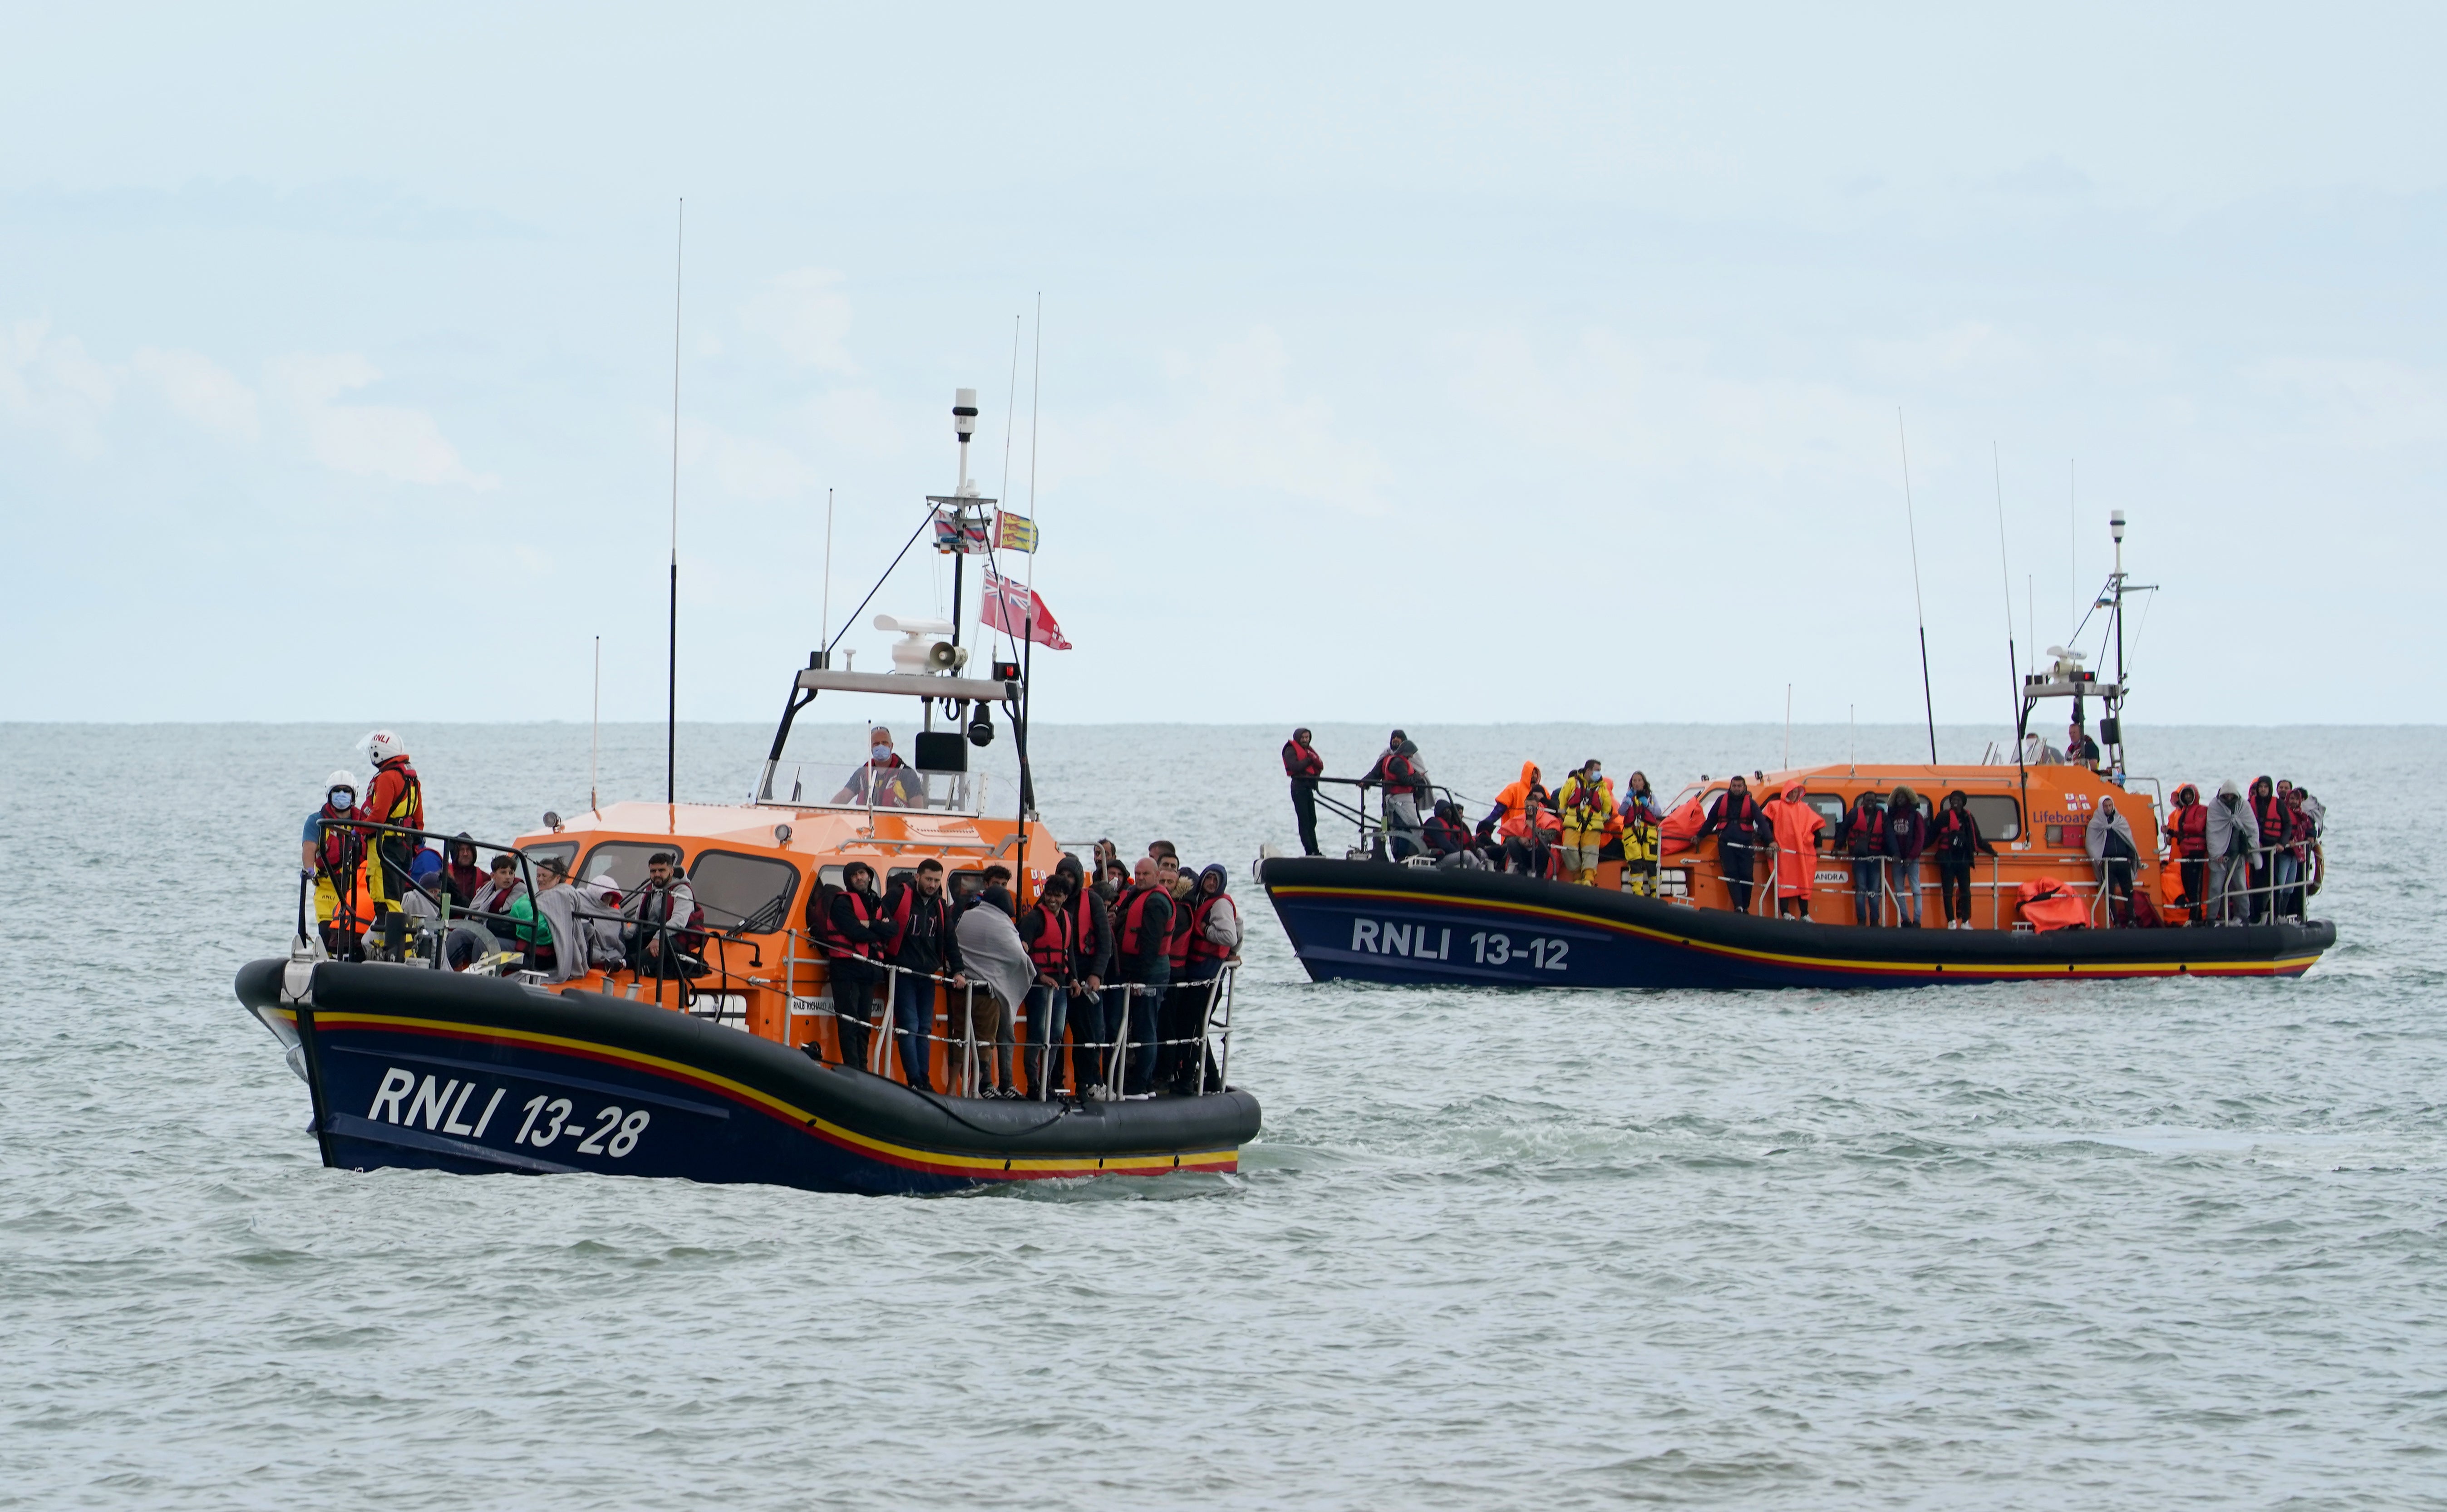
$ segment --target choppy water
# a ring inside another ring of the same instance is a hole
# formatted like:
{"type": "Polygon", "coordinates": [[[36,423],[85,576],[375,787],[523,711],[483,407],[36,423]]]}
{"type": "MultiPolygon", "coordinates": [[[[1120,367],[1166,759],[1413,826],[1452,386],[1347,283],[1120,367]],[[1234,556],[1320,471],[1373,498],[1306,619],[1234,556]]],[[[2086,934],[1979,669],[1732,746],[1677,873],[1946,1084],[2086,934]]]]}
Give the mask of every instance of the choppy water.
{"type": "MultiPolygon", "coordinates": [[[[1259,908],[1233,1070],[1265,1101],[1268,1128],[1238,1178],[1111,1181],[928,1201],[598,1179],[327,1173],[304,1132],[305,1090],[229,994],[231,972],[281,941],[299,823],[353,728],[96,728],[0,726],[0,912],[12,1010],[0,1065],[0,1506],[2437,1506],[2447,1501],[2447,1054],[2439,730],[2152,732],[2147,765],[2171,778],[2293,773],[2329,803],[2341,948],[2301,983],[2054,983],[1870,995],[1515,994],[1309,986],[1259,908]]],[[[1067,841],[1175,839],[1187,858],[1233,863],[1289,833],[1270,730],[1043,729],[1048,816],[1067,841]]],[[[409,728],[443,823],[503,835],[584,792],[584,728],[409,728]]],[[[1417,730],[1437,776],[1485,795],[1527,753],[1554,767],[1594,752],[1672,786],[1698,770],[1772,765],[1781,729],[1417,730]]],[[[684,730],[683,792],[731,797],[764,743],[760,729],[684,730]]],[[[606,793],[659,791],[660,731],[608,732],[606,793]]],[[[1355,768],[1379,731],[1325,731],[1336,770],[1355,768]]],[[[1841,731],[1800,731],[1796,758],[1844,755],[1841,731]]],[[[1861,751],[1908,755],[1908,732],[1870,731],[1861,751]]]]}

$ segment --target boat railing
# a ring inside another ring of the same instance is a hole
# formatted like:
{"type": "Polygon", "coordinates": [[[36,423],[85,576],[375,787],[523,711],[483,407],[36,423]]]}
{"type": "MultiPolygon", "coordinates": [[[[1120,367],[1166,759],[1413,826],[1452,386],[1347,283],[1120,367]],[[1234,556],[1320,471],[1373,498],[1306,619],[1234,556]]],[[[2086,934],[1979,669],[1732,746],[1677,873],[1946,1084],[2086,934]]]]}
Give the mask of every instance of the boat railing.
{"type": "MultiPolygon", "coordinates": [[[[1008,1009],[1008,1039],[981,1040],[977,1033],[976,999],[983,984],[973,978],[958,978],[885,964],[880,984],[884,989],[880,1005],[871,999],[863,1024],[870,1035],[862,1068],[885,1079],[903,1079],[897,1015],[900,982],[911,976],[940,988],[940,1006],[932,1011],[920,1035],[930,1064],[936,1046],[945,1046],[954,1094],[972,1097],[979,1087],[982,1056],[997,1053],[1007,1043],[1018,1060],[1031,1090],[1062,1085],[1061,1057],[1071,1050],[1093,1050],[1105,1070],[1098,1088],[1107,1100],[1122,1100],[1130,1055],[1197,1047],[1192,1083],[1198,1095],[1226,1089],[1233,1026],[1233,987],[1240,962],[1224,961],[1212,976],[1155,985],[1103,983],[1095,992],[1123,996],[1123,1008],[1110,1039],[1080,1039],[1066,1013],[1066,1041],[1031,1041],[1026,1000],[1008,1009]],[[1194,1034],[1167,1038],[1162,1035],[1162,1002],[1172,992],[1203,990],[1194,1034]],[[1129,998],[1156,998],[1148,1016],[1157,1029],[1154,1038],[1132,1035],[1129,998]]],[[[831,995],[800,994],[798,967],[823,959],[818,955],[798,956],[793,931],[788,1015],[795,1019],[840,1019],[831,995]]]]}
{"type": "MultiPolygon", "coordinates": [[[[1356,841],[1345,852],[1346,860],[1394,860],[1390,848],[1392,839],[1406,835],[1419,849],[1414,854],[1426,853],[1419,832],[1393,830],[1384,808],[1389,795],[1385,782],[1368,779],[1318,777],[1313,796],[1318,804],[1353,826],[1356,841]],[[1352,789],[1348,802],[1325,790],[1328,786],[1352,789]],[[1375,810],[1371,810],[1371,794],[1375,794],[1375,810]]],[[[1456,800],[1456,795],[1443,784],[1426,783],[1431,798],[1416,816],[1423,827],[1437,803],[1456,800]]]]}

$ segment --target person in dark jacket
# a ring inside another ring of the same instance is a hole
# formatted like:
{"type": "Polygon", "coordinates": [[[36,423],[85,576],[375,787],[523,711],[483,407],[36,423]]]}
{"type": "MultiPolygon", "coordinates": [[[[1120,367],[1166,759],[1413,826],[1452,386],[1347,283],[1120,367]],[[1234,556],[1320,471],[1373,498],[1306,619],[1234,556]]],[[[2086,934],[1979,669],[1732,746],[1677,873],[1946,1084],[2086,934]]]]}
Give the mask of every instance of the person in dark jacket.
{"type": "Polygon", "coordinates": [[[896,1038],[907,1086],[931,1091],[931,1066],[937,984],[933,977],[947,976],[954,991],[967,987],[941,861],[930,856],[920,862],[913,881],[897,882],[882,906],[877,927],[882,938],[882,960],[900,971],[891,978],[892,1011],[896,1038]]]}
{"type": "Polygon", "coordinates": [[[1303,727],[1295,730],[1282,748],[1282,761],[1290,785],[1290,795],[1304,856],[1320,855],[1316,834],[1317,819],[1315,796],[1324,766],[1321,756],[1314,749],[1312,732],[1303,727]]]}
{"type": "Polygon", "coordinates": [[[1398,729],[1392,732],[1388,747],[1362,781],[1383,786],[1383,822],[1392,860],[1400,860],[1424,849],[1418,803],[1431,793],[1424,766],[1417,761],[1418,747],[1398,729]]]}
{"type": "Polygon", "coordinates": [[[1084,1100],[1096,1096],[1108,1070],[1105,1055],[1126,1002],[1126,992],[1106,984],[1113,975],[1113,940],[1109,891],[1102,885],[1086,885],[1084,865],[1074,857],[1066,856],[1056,866],[1056,874],[1069,878],[1072,888],[1072,913],[1075,978],[1071,987],[1066,1016],[1071,1036],[1073,1095],[1084,1100]]]}
{"type": "Polygon", "coordinates": [[[873,890],[874,871],[866,862],[853,860],[844,867],[842,886],[824,898],[823,944],[827,962],[836,1029],[844,1065],[865,1067],[874,1009],[875,957],[885,942],[880,917],[882,904],[873,890]]]}
{"type": "Polygon", "coordinates": [[[1745,780],[1736,774],[1712,806],[1695,840],[1703,840],[1712,834],[1719,836],[1719,866],[1734,912],[1749,913],[1755,874],[1755,856],[1758,843],[1769,837],[1759,804],[1751,797],[1745,780]]]}
{"type": "Polygon", "coordinates": [[[1947,793],[1935,822],[1931,843],[1936,853],[1942,902],[1948,929],[1971,929],[1970,879],[1977,855],[1996,856],[1995,847],[1981,833],[1975,817],[1969,812],[1966,795],[1959,789],[1947,793]]]}
{"type": "Polygon", "coordinates": [[[1057,868],[1042,886],[1035,903],[1017,919],[1017,932],[1032,966],[1031,985],[1023,1005],[1026,1036],[1025,1068],[1029,1097],[1041,1102],[1058,1097],[1061,1050],[1072,988],[1078,977],[1078,954],[1072,908],[1072,874],[1057,868]]]}
{"type": "Polygon", "coordinates": [[[1839,825],[1833,841],[1838,852],[1850,858],[1856,925],[1874,926],[1883,922],[1883,872],[1885,839],[1885,812],[1880,795],[1867,791],[1859,796],[1839,825]]]}
{"type": "Polygon", "coordinates": [[[2274,860],[2281,850],[2290,845],[2289,818],[2277,797],[2271,777],[2263,775],[2254,779],[2247,792],[2260,840],[2248,874],[2250,891],[2248,900],[2249,917],[2253,922],[2273,922],[2276,911],[2274,860]]]}
{"type": "Polygon", "coordinates": [[[1156,1016],[1170,981],[1169,952],[1174,905],[1154,860],[1143,857],[1136,864],[1132,885],[1114,902],[1113,911],[1119,979],[1129,987],[1127,1031],[1129,1043],[1125,1072],[1125,1094],[1134,1098],[1151,1095],[1156,1061],[1156,1016]]]}
{"type": "Polygon", "coordinates": [[[1898,784],[1889,795],[1886,813],[1886,868],[1888,889],[1894,895],[1898,927],[1921,928],[1920,886],[1921,860],[1929,840],[1929,822],[1920,806],[1918,797],[1908,785],[1898,784]]]}
{"type": "Polygon", "coordinates": [[[478,863],[478,850],[470,836],[463,831],[450,841],[445,879],[452,896],[454,909],[463,910],[468,907],[476,893],[487,884],[485,872],[478,863]]]}

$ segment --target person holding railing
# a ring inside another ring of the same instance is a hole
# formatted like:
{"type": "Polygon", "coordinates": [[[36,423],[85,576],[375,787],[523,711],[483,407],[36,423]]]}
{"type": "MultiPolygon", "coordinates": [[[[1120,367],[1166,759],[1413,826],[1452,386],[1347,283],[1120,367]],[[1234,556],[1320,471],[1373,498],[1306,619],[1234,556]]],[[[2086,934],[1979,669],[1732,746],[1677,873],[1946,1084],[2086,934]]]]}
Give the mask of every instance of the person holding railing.
{"type": "Polygon", "coordinates": [[[325,803],[308,816],[301,837],[301,876],[313,878],[316,921],[327,952],[342,957],[356,950],[365,921],[356,916],[370,906],[370,898],[360,898],[360,871],[366,851],[361,832],[351,825],[355,817],[355,779],[347,770],[334,770],[328,779],[325,803]]]}
{"type": "Polygon", "coordinates": [[[1748,914],[1755,879],[1755,851],[1757,842],[1769,838],[1759,804],[1751,797],[1745,778],[1736,775],[1712,805],[1694,841],[1715,835],[1719,837],[1719,865],[1732,910],[1748,914]]]}
{"type": "MultiPolygon", "coordinates": [[[[844,1065],[863,1068],[866,1065],[873,1014],[874,960],[882,948],[881,901],[873,892],[874,868],[863,860],[852,860],[844,864],[839,888],[821,888],[808,899],[807,925],[826,961],[830,998],[844,1065]]],[[[811,1041],[807,1052],[815,1054],[818,1047],[811,1041]]]]}
{"type": "Polygon", "coordinates": [[[1949,791],[1942,804],[1933,829],[1932,845],[1936,853],[1942,902],[1948,929],[1971,929],[1970,880],[1976,855],[1997,856],[1996,847],[1982,835],[1976,819],[1967,806],[1967,796],[1960,790],[1949,791]]]}
{"type": "Polygon", "coordinates": [[[1660,846],[1660,836],[1663,814],[1644,771],[1634,770],[1627,780],[1625,794],[1617,812],[1623,860],[1622,890],[1639,897],[1657,897],[1660,846]]]}
{"type": "Polygon", "coordinates": [[[2207,837],[2208,810],[2193,784],[2178,784],[2172,797],[2172,807],[2163,829],[2169,853],[2176,860],[2180,893],[2173,905],[2188,910],[2188,922],[2200,923],[2208,918],[2208,845],[2207,837]]]}
{"type": "Polygon", "coordinates": [[[2117,811],[2113,797],[2103,797],[2085,828],[2085,850],[2098,871],[2100,885],[2109,898],[2107,923],[2110,928],[2130,919],[2137,849],[2129,820],[2117,811]]]}
{"type": "Polygon", "coordinates": [[[956,930],[973,986],[954,999],[953,1030],[965,1054],[975,1051],[977,1076],[973,1095],[984,1098],[1007,1098],[1019,1096],[1013,1074],[1013,1022],[1027,997],[1033,976],[1031,960],[1015,928],[1015,905],[1008,889],[997,883],[984,886],[958,918],[956,930]],[[974,989],[980,984],[987,989],[981,995],[974,989]]]}
{"type": "Polygon", "coordinates": [[[1885,832],[1885,811],[1881,796],[1873,792],[1860,793],[1839,824],[1834,840],[1838,852],[1849,857],[1855,925],[1875,926],[1883,922],[1885,832]]]}
{"type": "Polygon", "coordinates": [[[1129,1043],[1128,1061],[1123,1068],[1125,1095],[1135,1098],[1151,1095],[1156,1065],[1156,1014],[1170,979],[1169,952],[1173,907],[1168,891],[1162,885],[1154,860],[1139,860],[1131,886],[1117,900],[1113,909],[1120,980],[1128,985],[1127,1033],[1129,1043]]]}
{"type": "MultiPolygon", "coordinates": [[[[421,784],[403,744],[389,730],[376,730],[367,737],[367,750],[374,771],[357,814],[358,820],[412,831],[425,829],[421,784]]],[[[410,852],[418,842],[408,835],[378,831],[370,841],[369,879],[372,885],[377,907],[384,912],[397,911],[408,882],[410,852]]]]}
{"type": "Polygon", "coordinates": [[[1422,825],[1417,802],[1430,791],[1424,767],[1416,761],[1418,747],[1398,729],[1393,731],[1388,747],[1361,782],[1383,786],[1383,819],[1391,860],[1399,860],[1423,850],[1422,825]]]}
{"type": "Polygon", "coordinates": [[[2249,800],[2261,845],[2251,868],[2252,916],[2255,921],[2273,922],[2279,908],[2280,889],[2286,884],[2282,874],[2290,858],[2291,821],[2269,776],[2256,777],[2249,789],[2249,800]]]}
{"type": "Polygon", "coordinates": [[[2207,805],[2205,835],[2210,866],[2209,891],[2212,923],[2248,922],[2253,916],[2248,892],[2251,856],[2261,843],[2254,816],[2234,780],[2222,781],[2216,798],[2207,805]]]}
{"type": "Polygon", "coordinates": [[[1920,891],[1921,859],[1926,847],[1930,830],[1928,821],[1920,806],[1918,797],[1908,785],[1898,784],[1889,795],[1886,813],[1885,843],[1887,881],[1895,898],[1897,927],[1920,928],[1922,923],[1920,891]]]}
{"type": "Polygon", "coordinates": [[[931,1052],[937,976],[949,975],[952,991],[958,992],[968,986],[945,886],[945,871],[939,860],[929,856],[919,862],[913,880],[898,882],[882,904],[878,928],[881,959],[900,972],[893,979],[891,1011],[905,1083],[920,1090],[931,1090],[931,1052]]]}
{"type": "MultiPolygon", "coordinates": [[[[1190,920],[1185,982],[1175,988],[1174,1018],[1163,1037],[1179,1043],[1170,1046],[1171,1089],[1180,1095],[1196,1095],[1200,1087],[1205,1027],[1208,1007],[1219,989],[1215,982],[1237,958],[1242,932],[1236,903],[1228,894],[1228,874],[1222,864],[1209,864],[1199,873],[1186,909],[1190,920]]],[[[1217,1080],[1210,1056],[1204,1067],[1206,1082],[1217,1080]]]]}
{"type": "Polygon", "coordinates": [[[1058,868],[1043,883],[1034,904],[1018,918],[1017,933],[1034,973],[1022,1006],[1026,1021],[1028,1096],[1040,1102],[1054,1099],[1061,1077],[1060,1056],[1070,1000],[1070,988],[1077,979],[1077,942],[1072,909],[1072,875],[1058,868]]]}
{"type": "Polygon", "coordinates": [[[1780,796],[1763,805],[1762,814],[1771,826],[1774,843],[1774,880],[1778,916],[1792,914],[1808,921],[1817,856],[1826,821],[1808,802],[1806,784],[1797,779],[1788,784],[1780,796]]]}
{"type": "Polygon", "coordinates": [[[1104,984],[1113,973],[1113,928],[1105,889],[1086,882],[1085,869],[1075,857],[1065,856],[1055,868],[1056,875],[1068,878],[1072,889],[1072,918],[1075,978],[1070,988],[1067,1015],[1071,1036],[1073,1094],[1083,1100],[1102,1098],[1108,1067],[1105,1056],[1120,1022],[1124,996],[1104,984]]]}

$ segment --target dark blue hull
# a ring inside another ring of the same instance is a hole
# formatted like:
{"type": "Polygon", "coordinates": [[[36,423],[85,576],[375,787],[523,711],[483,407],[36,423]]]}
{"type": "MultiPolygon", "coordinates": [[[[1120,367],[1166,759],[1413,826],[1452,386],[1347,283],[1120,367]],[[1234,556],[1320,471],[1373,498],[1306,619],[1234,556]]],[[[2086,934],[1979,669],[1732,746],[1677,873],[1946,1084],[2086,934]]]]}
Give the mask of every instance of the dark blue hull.
{"type": "Polygon", "coordinates": [[[1520,876],[1307,858],[1275,858],[1261,863],[1261,878],[1297,954],[1312,978],[1414,984],[1609,988],[1904,987],[1981,981],[2180,975],[2299,975],[2334,941],[2334,926],[2324,921],[2213,929],[2066,930],[2042,933],[1887,929],[1818,924],[1711,910],[1520,876]]]}
{"type": "Polygon", "coordinates": [[[239,999],[297,1049],[313,1092],[314,1130],[327,1164],[352,1169],[405,1167],[462,1172],[590,1172],[726,1182],[765,1182],[829,1192],[909,1194],[946,1192],[1000,1181],[1236,1169],[1238,1148],[1259,1131],[1259,1106],[1246,1092],[1082,1106],[981,1101],[925,1094],[858,1069],[825,1065],[751,1034],[644,1004],[586,992],[554,993],[506,981],[399,967],[325,963],[313,967],[305,1003],[289,1001],[280,961],[256,961],[238,974],[239,999]]]}

